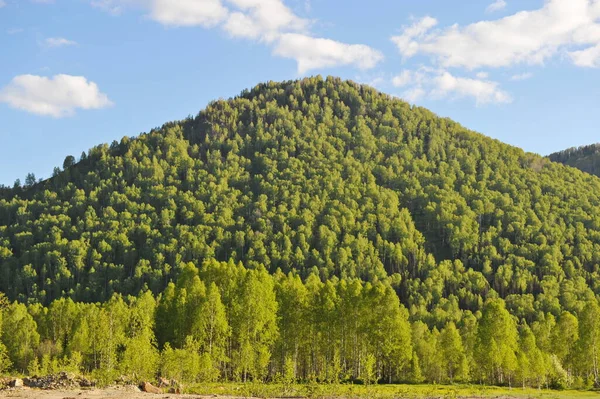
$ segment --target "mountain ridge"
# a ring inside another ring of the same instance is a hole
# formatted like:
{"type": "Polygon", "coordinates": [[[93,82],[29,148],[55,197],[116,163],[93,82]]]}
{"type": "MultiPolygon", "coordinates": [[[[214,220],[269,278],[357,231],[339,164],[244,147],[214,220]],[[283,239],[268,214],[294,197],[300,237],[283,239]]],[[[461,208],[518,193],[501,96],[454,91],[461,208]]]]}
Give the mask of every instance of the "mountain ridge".
{"type": "Polygon", "coordinates": [[[550,160],[564,164],[578,169],[582,171],[596,176],[600,176],[600,143],[585,145],[577,147],[572,147],[565,150],[553,153],[547,156],[550,160]]]}
{"type": "Polygon", "coordinates": [[[532,320],[540,310],[558,315],[564,309],[577,312],[590,294],[599,293],[600,220],[594,216],[600,208],[600,180],[469,130],[459,124],[365,86],[335,78],[312,77],[297,81],[263,83],[233,99],[212,102],[194,118],[168,123],[149,133],[92,148],[81,161],[34,187],[12,189],[0,202],[0,289],[16,300],[48,302],[63,295],[86,301],[106,300],[113,292],[136,293],[147,287],[157,294],[176,278],[185,262],[200,264],[207,259],[242,262],[251,269],[263,264],[270,272],[295,270],[303,277],[316,273],[323,279],[348,276],[371,280],[394,276],[398,295],[414,317],[441,325],[462,310],[478,311],[486,298],[496,295],[505,299],[512,314],[532,320]]]}

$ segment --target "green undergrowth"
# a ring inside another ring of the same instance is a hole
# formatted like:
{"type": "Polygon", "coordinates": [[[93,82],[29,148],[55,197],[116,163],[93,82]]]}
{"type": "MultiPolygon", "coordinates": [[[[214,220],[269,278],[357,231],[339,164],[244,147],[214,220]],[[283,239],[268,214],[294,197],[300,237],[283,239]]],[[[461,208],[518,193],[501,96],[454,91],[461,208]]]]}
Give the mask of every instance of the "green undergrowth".
{"type": "Polygon", "coordinates": [[[596,398],[600,396],[598,392],[592,391],[568,390],[553,390],[515,387],[514,388],[478,385],[398,385],[394,384],[383,385],[323,384],[272,384],[250,383],[227,383],[223,384],[197,384],[186,387],[186,393],[205,395],[213,394],[243,397],[270,398],[358,398],[381,399],[404,398],[412,399],[431,398],[449,399],[460,398],[524,398],[555,399],[596,398]]]}

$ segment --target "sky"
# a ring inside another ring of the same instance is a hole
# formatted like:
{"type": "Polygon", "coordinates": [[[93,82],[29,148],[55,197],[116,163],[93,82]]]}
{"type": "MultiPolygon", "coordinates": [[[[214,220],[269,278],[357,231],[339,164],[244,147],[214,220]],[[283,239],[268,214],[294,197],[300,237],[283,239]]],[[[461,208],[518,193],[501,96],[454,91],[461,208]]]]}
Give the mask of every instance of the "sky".
{"type": "Polygon", "coordinates": [[[466,127],[502,141],[542,155],[566,148],[600,142],[600,0],[174,0],[0,0],[0,184],[11,185],[32,171],[38,178],[50,177],[54,166],[61,166],[66,155],[78,156],[93,146],[145,132],[164,123],[197,114],[212,99],[236,97],[242,90],[270,80],[279,81],[317,75],[332,75],[361,82],[457,121],[466,127]]]}

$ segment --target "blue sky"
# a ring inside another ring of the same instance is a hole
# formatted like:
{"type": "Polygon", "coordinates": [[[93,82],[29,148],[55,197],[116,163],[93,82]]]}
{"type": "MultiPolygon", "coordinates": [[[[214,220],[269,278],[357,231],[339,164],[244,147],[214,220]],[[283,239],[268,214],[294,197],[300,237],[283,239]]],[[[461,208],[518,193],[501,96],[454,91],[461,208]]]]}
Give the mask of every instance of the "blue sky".
{"type": "Polygon", "coordinates": [[[0,159],[0,183],[8,184],[32,171],[38,177],[46,177],[70,154],[77,156],[94,145],[134,135],[197,112],[213,99],[228,98],[263,81],[293,79],[317,74],[338,76],[369,84],[458,121],[469,128],[533,152],[545,154],[566,148],[600,141],[600,0],[143,0],[0,0],[0,138],[3,150],[0,159]]]}

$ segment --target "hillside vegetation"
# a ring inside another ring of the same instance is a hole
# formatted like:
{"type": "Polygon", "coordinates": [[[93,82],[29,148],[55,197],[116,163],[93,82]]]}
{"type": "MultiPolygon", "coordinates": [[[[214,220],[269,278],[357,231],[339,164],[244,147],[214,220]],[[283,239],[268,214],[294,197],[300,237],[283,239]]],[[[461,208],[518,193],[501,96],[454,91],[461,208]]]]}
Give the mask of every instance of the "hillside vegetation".
{"type": "Polygon", "coordinates": [[[45,182],[28,177],[26,184],[0,190],[0,289],[15,303],[5,306],[2,338],[11,364],[22,371],[46,363],[75,360],[76,367],[109,375],[152,364],[133,355],[154,352],[156,368],[185,364],[187,379],[274,379],[277,375],[306,380],[463,381],[587,386],[599,383],[600,312],[596,297],[600,292],[600,179],[469,131],[455,122],[353,82],[317,77],[296,81],[261,84],[233,99],[215,101],[193,118],[167,124],[148,133],[91,149],[76,162],[72,156],[45,182]],[[214,355],[212,338],[206,337],[205,305],[222,315],[222,348],[214,355]],[[83,335],[107,348],[77,346],[83,334],[105,334],[108,321],[116,329],[109,339],[83,335]],[[59,335],[54,324],[66,321],[56,308],[67,302],[74,321],[59,335]],[[31,332],[29,353],[12,345],[17,330],[31,332]],[[449,347],[457,357],[435,357],[449,347]],[[187,353],[200,357],[181,359],[187,353]]]}
{"type": "Polygon", "coordinates": [[[569,149],[554,153],[548,156],[549,159],[555,162],[559,162],[576,168],[588,173],[598,176],[600,176],[600,144],[593,144],[584,146],[569,148],[569,149]]]}

